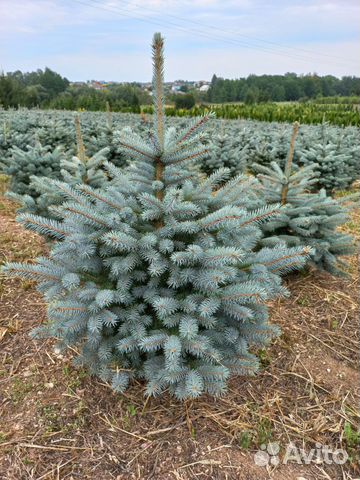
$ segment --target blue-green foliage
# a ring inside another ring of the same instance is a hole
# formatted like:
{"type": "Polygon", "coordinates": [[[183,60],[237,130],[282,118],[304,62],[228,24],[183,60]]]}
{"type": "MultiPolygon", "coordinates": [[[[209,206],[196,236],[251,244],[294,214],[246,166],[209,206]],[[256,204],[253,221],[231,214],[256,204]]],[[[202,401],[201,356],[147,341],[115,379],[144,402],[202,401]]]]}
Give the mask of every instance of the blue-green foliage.
{"type": "Polygon", "coordinates": [[[246,172],[249,158],[249,145],[241,131],[235,135],[231,135],[229,132],[225,133],[224,128],[224,124],[222,122],[220,132],[215,128],[211,133],[207,143],[210,142],[211,146],[208,157],[204,159],[203,163],[202,170],[208,174],[211,174],[219,168],[229,168],[232,175],[246,172]]]}
{"type": "MultiPolygon", "coordinates": [[[[212,119],[209,123],[207,138],[201,141],[207,145],[214,144],[214,148],[210,148],[209,155],[195,165],[209,175],[218,168],[227,167],[231,169],[232,174],[242,173],[246,170],[252,172],[252,163],[258,163],[267,166],[274,160],[283,168],[286,157],[291,126],[287,124],[260,122],[244,120],[222,120],[212,119]]],[[[324,186],[328,191],[346,188],[360,176],[360,138],[358,128],[332,126],[325,123],[321,125],[304,125],[299,134],[294,156],[294,163],[301,167],[314,162],[319,164],[320,175],[318,185],[314,185],[314,191],[324,186]]],[[[36,138],[44,145],[50,145],[50,151],[61,145],[69,158],[76,153],[76,146],[74,126],[74,113],[63,111],[42,111],[21,109],[17,111],[9,110],[0,110],[0,163],[11,156],[11,147],[16,146],[22,150],[28,145],[34,147],[36,138]]],[[[146,135],[147,123],[143,121],[139,115],[130,114],[112,113],[111,124],[107,114],[100,112],[81,112],[82,131],[89,158],[105,147],[110,148],[107,159],[118,166],[124,166],[126,159],[119,149],[117,142],[117,132],[126,126],[131,126],[132,130],[146,135]]],[[[175,128],[181,128],[187,119],[172,117],[167,120],[175,128]]]]}
{"type": "MultiPolygon", "coordinates": [[[[263,165],[269,165],[272,161],[276,161],[279,165],[283,167],[288,153],[289,131],[289,125],[279,125],[277,129],[273,130],[266,127],[255,132],[247,131],[246,134],[245,141],[249,142],[249,146],[248,169],[253,172],[253,164],[256,163],[263,165]]],[[[294,161],[298,163],[299,159],[297,149],[295,149],[294,156],[294,161]]],[[[311,133],[316,136],[316,129],[311,133]]]]}
{"type": "Polygon", "coordinates": [[[33,147],[29,145],[23,150],[15,146],[11,149],[11,156],[3,160],[2,165],[3,173],[10,176],[10,189],[13,193],[23,195],[37,196],[36,192],[30,185],[30,176],[44,176],[55,179],[60,177],[60,162],[64,155],[62,147],[58,147],[53,150],[48,146],[44,146],[37,142],[33,147]]]}
{"type": "MultiPolygon", "coordinates": [[[[239,121],[229,121],[226,125],[226,133],[222,132],[225,121],[217,121],[209,137],[209,141],[213,144],[210,156],[203,161],[202,169],[207,173],[212,173],[216,168],[227,167],[231,169],[232,174],[241,173],[248,171],[254,173],[253,163],[268,166],[274,161],[283,169],[288,151],[288,141],[290,134],[290,125],[254,123],[249,127],[249,122],[239,121]]],[[[297,166],[305,166],[317,163],[319,173],[318,182],[312,186],[315,192],[324,187],[328,192],[348,188],[360,175],[360,156],[359,133],[357,128],[338,128],[324,123],[318,126],[303,126],[297,140],[293,161],[297,166]]]]}
{"type": "Polygon", "coordinates": [[[343,134],[339,135],[334,135],[333,128],[324,123],[319,130],[320,137],[304,148],[303,145],[299,153],[300,157],[299,165],[305,166],[315,164],[317,164],[318,180],[316,185],[317,189],[324,188],[329,192],[348,188],[355,179],[359,178],[360,170],[360,153],[358,132],[352,137],[347,137],[343,134]]]}
{"type": "Polygon", "coordinates": [[[74,186],[80,184],[90,185],[95,188],[100,187],[109,180],[105,172],[101,167],[106,160],[108,149],[104,148],[93,156],[82,161],[75,155],[70,159],[63,157],[60,162],[60,174],[61,180],[57,180],[46,177],[37,176],[35,175],[30,177],[30,186],[32,194],[22,195],[11,193],[6,195],[22,205],[18,210],[19,213],[24,212],[52,216],[55,211],[53,207],[62,203],[67,194],[69,186],[74,186]]]}
{"type": "Polygon", "coordinates": [[[64,194],[65,202],[56,209],[59,220],[24,213],[18,218],[26,227],[56,240],[47,258],[39,258],[35,264],[9,263],[5,269],[8,275],[35,279],[48,304],[49,323],[36,329],[36,335],[42,337],[56,337],[61,348],[74,345],[81,352],[75,361],[111,384],[116,391],[123,392],[133,377],[146,379],[146,395],[155,395],[168,391],[179,399],[194,398],[206,392],[212,395],[224,394],[229,375],[247,375],[256,372],[259,363],[253,350],[267,344],[278,332],[278,327],[269,324],[266,301],[285,294],[279,275],[304,265],[309,252],[308,248],[277,245],[273,248],[258,249],[262,225],[279,216],[280,210],[278,205],[253,210],[255,179],[240,175],[229,181],[230,171],[223,168],[204,180],[190,170],[191,164],[206,157],[209,152],[200,140],[201,131],[208,118],[195,119],[186,129],[164,128],[162,38],[156,33],[153,46],[154,64],[154,104],[156,113],[153,131],[144,139],[129,129],[124,129],[118,136],[119,147],[130,161],[130,166],[122,171],[109,162],[105,167],[112,181],[97,189],[85,184],[71,186],[64,194]]]}
{"type": "Polygon", "coordinates": [[[82,136],[79,117],[77,117],[77,156],[70,156],[70,152],[64,153],[60,147],[56,147],[51,153],[48,146],[45,150],[39,143],[32,149],[28,147],[30,153],[25,154],[15,147],[15,154],[11,161],[11,167],[5,172],[11,175],[10,191],[7,196],[18,202],[21,206],[17,211],[45,215],[54,215],[53,207],[63,202],[64,196],[60,191],[67,190],[68,186],[74,186],[78,184],[85,184],[96,188],[101,186],[108,181],[108,177],[102,167],[103,163],[107,160],[110,150],[107,146],[90,157],[87,156],[82,136]],[[22,176],[17,167],[23,165],[28,162],[25,172],[34,171],[33,164],[46,167],[37,169],[35,174],[22,176]],[[52,165],[57,166],[56,175],[52,174],[55,167],[51,170],[52,165]],[[19,183],[19,177],[23,182],[19,183]],[[13,168],[17,168],[16,173],[13,168]]]}
{"type": "Polygon", "coordinates": [[[23,125],[17,125],[15,130],[11,125],[11,123],[7,117],[17,115],[13,112],[9,112],[3,113],[0,108],[0,117],[4,116],[3,120],[0,124],[0,170],[5,174],[4,169],[8,168],[11,161],[12,149],[15,146],[21,150],[25,150],[27,146],[32,144],[34,137],[33,133],[29,129],[29,124],[27,123],[27,128],[23,125]]]}
{"type": "Polygon", "coordinates": [[[261,244],[265,246],[277,245],[281,240],[289,246],[297,246],[308,245],[312,247],[311,260],[316,267],[326,270],[333,274],[342,274],[346,268],[346,263],[340,256],[352,254],[354,250],[354,240],[352,236],[343,233],[336,229],[347,221],[347,209],[338,201],[328,196],[324,188],[316,193],[309,193],[309,188],[319,182],[319,174],[315,169],[318,165],[311,165],[301,168],[293,168],[293,172],[288,175],[274,161],[269,167],[255,166],[261,174],[257,176],[262,184],[262,189],[258,191],[265,204],[276,204],[280,202],[284,204],[280,215],[275,219],[271,220],[262,226],[265,237],[261,240],[261,244]]]}

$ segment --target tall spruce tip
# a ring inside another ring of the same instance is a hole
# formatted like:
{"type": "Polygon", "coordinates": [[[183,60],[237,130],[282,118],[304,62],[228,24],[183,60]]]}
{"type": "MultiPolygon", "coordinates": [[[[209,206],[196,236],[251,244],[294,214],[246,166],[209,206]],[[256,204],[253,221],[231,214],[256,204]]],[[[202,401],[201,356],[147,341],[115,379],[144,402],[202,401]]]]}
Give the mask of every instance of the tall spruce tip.
{"type": "Polygon", "coordinates": [[[290,146],[286,168],[286,171],[289,175],[291,170],[294,154],[295,142],[299,131],[300,125],[301,124],[297,121],[296,120],[293,124],[292,136],[291,137],[290,146]]]}
{"type": "Polygon", "coordinates": [[[285,205],[287,201],[287,197],[289,186],[289,182],[292,169],[293,157],[294,159],[295,142],[299,131],[300,123],[296,121],[293,124],[292,134],[290,144],[290,146],[286,163],[284,173],[286,178],[286,182],[283,186],[281,193],[281,205],[285,205]]]}
{"type": "Polygon", "coordinates": [[[86,163],[86,154],[81,128],[81,124],[80,115],[77,113],[75,116],[75,129],[76,137],[77,151],[77,155],[80,161],[84,164],[86,163]]]}
{"type": "Polygon", "coordinates": [[[164,141],[164,123],[165,111],[164,106],[165,102],[164,95],[164,39],[158,31],[153,37],[152,47],[153,67],[153,89],[154,111],[154,120],[158,143],[161,150],[163,149],[164,141]]]}
{"type": "Polygon", "coordinates": [[[106,109],[107,125],[110,131],[112,128],[112,112],[111,107],[109,101],[106,101],[106,109]]]}

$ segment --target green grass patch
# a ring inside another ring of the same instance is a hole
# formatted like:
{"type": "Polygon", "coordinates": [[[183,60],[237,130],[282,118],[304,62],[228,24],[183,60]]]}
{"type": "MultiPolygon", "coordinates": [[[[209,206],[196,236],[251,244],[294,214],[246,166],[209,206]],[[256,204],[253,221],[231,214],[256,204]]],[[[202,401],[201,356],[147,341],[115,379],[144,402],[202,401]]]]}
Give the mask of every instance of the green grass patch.
{"type": "Polygon", "coordinates": [[[33,390],[34,386],[32,382],[28,380],[24,382],[21,378],[17,377],[12,381],[10,389],[10,397],[12,401],[16,404],[24,400],[29,393],[33,390]]]}

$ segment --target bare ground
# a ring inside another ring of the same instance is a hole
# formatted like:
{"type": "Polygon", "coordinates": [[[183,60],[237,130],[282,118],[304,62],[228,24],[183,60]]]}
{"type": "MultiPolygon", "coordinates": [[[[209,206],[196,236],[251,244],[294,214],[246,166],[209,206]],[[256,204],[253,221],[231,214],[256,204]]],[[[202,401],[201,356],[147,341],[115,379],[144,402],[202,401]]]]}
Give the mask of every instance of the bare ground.
{"type": "MultiPolygon", "coordinates": [[[[259,352],[263,369],[256,377],[233,379],[227,396],[217,400],[207,397],[181,404],[168,396],[145,401],[142,383],[134,384],[125,395],[117,395],[106,385],[71,366],[71,351],[68,356],[55,355],[52,341],[34,341],[29,336],[30,330],[45,320],[45,304],[31,283],[2,278],[0,285],[0,480],[98,479],[185,480],[195,479],[238,480],[283,480],[354,479],[359,477],[358,452],[359,401],[358,342],[359,337],[357,296],[358,280],[356,258],[351,258],[351,278],[344,279],[313,271],[292,276],[286,280],[292,294],[290,298],[277,301],[271,305],[271,321],[281,326],[283,334],[267,350],[259,352]],[[308,452],[319,443],[334,449],[345,448],[351,457],[343,466],[318,462],[302,465],[292,462],[264,467],[255,465],[254,456],[261,444],[278,441],[282,460],[287,443],[291,441],[308,452]]],[[[21,228],[14,220],[14,204],[0,198],[0,261],[29,260],[45,250],[45,245],[38,236],[21,228]]],[[[358,220],[355,216],[346,228],[354,233],[358,220]]]]}

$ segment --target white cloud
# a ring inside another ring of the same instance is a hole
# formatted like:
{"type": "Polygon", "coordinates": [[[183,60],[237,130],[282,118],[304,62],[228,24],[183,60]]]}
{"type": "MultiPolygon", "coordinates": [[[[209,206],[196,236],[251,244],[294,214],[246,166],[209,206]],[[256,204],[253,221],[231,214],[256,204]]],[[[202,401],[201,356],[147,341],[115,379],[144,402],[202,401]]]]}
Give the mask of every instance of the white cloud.
{"type": "Polygon", "coordinates": [[[279,0],[275,2],[267,0],[152,0],[84,0],[87,6],[74,0],[63,1],[57,0],[0,0],[0,45],[2,67],[7,71],[15,69],[32,69],[47,65],[74,79],[84,79],[92,77],[111,79],[144,80],[151,76],[149,46],[152,31],[159,30],[165,34],[169,77],[208,78],[213,72],[228,77],[242,76],[251,73],[282,73],[286,71],[330,73],[341,75],[346,73],[359,74],[360,44],[354,40],[354,32],[359,35],[360,2],[356,0],[279,0]],[[352,62],[353,66],[340,65],[348,60],[352,62]],[[148,19],[149,23],[138,21],[137,17],[148,19]],[[101,8],[90,7],[92,1],[101,8]],[[277,56],[273,51],[283,52],[277,56]],[[305,57],[306,61],[302,61],[299,57],[305,57]]]}
{"type": "Polygon", "coordinates": [[[196,54],[186,55],[168,56],[167,65],[172,78],[184,77],[181,73],[186,64],[186,78],[196,79],[201,78],[210,78],[213,73],[226,78],[232,78],[246,76],[252,73],[261,75],[265,73],[274,74],[282,74],[289,71],[299,73],[316,72],[323,75],[332,74],[337,76],[348,75],[360,75],[360,63],[359,46],[355,41],[337,44],[305,45],[298,45],[299,48],[303,47],[310,50],[323,52],[340,58],[344,56],[355,59],[353,63],[349,65],[327,57],[322,57],[321,63],[316,57],[305,60],[258,51],[256,53],[249,49],[230,50],[221,48],[214,50],[210,50],[196,54]]]}
{"type": "Polygon", "coordinates": [[[63,25],[66,19],[64,9],[58,2],[45,0],[36,2],[31,2],[24,0],[3,0],[0,4],[0,19],[1,17],[0,30],[1,34],[7,34],[26,33],[35,34],[44,29],[48,30],[53,28],[58,25],[63,25]]]}
{"type": "MultiPolygon", "coordinates": [[[[252,73],[257,74],[282,74],[289,71],[300,73],[315,72],[322,75],[331,74],[338,76],[360,74],[360,61],[356,61],[357,67],[347,67],[329,59],[321,63],[315,59],[311,59],[306,62],[263,52],[258,52],[254,55],[253,51],[246,49],[233,49],[219,48],[188,52],[179,52],[170,46],[167,50],[165,69],[165,76],[167,80],[174,80],[179,78],[196,79],[210,79],[213,73],[228,78],[236,78],[246,76],[252,73]]],[[[30,59],[25,60],[20,63],[9,63],[7,70],[14,70],[18,68],[25,70],[32,70],[46,65],[60,72],[71,80],[99,79],[121,81],[147,81],[151,79],[151,66],[150,49],[148,45],[144,45],[140,53],[100,53],[82,52],[63,55],[38,56],[35,61],[30,59]]],[[[355,42],[341,43],[335,47],[331,44],[322,44],[320,49],[324,52],[330,52],[339,57],[344,53],[350,57],[355,57],[358,52],[358,46],[355,42]]]]}

